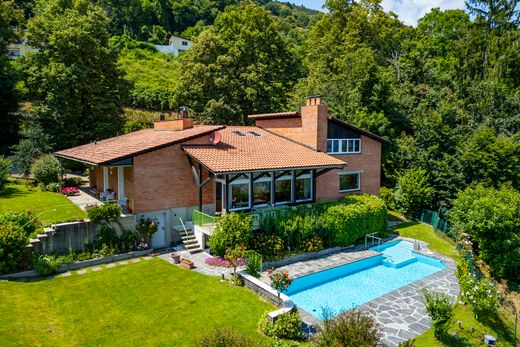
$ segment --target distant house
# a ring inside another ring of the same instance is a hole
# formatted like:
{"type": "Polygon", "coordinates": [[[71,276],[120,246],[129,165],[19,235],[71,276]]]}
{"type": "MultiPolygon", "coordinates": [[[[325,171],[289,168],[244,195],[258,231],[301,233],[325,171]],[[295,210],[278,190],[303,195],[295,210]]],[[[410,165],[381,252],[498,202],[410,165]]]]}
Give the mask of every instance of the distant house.
{"type": "MultiPolygon", "coordinates": [[[[381,170],[381,148],[387,141],[373,134],[329,116],[327,107],[319,97],[309,97],[300,112],[289,112],[249,115],[250,119],[255,121],[256,126],[226,126],[194,125],[184,109],[179,119],[157,121],[152,129],[147,129],[89,144],[56,152],[57,156],[90,165],[90,184],[99,194],[112,191],[121,202],[131,201],[132,211],[140,217],[154,218],[159,221],[160,228],[152,241],[153,247],[162,247],[179,238],[179,217],[190,221],[194,209],[211,215],[233,211],[249,211],[282,206],[290,206],[340,198],[346,194],[359,193],[379,194],[381,170]]],[[[199,243],[204,245],[204,237],[199,243]]]]}
{"type": "Polygon", "coordinates": [[[155,45],[156,49],[163,53],[170,53],[174,55],[174,56],[178,56],[180,52],[186,51],[188,49],[192,46],[193,42],[190,40],[177,36],[171,35],[169,39],[169,44],[167,45],[155,45]]]}
{"type": "Polygon", "coordinates": [[[24,39],[22,39],[17,42],[10,43],[7,47],[8,55],[10,59],[16,59],[29,53],[37,52],[38,50],[32,46],[28,45],[24,39]]]}

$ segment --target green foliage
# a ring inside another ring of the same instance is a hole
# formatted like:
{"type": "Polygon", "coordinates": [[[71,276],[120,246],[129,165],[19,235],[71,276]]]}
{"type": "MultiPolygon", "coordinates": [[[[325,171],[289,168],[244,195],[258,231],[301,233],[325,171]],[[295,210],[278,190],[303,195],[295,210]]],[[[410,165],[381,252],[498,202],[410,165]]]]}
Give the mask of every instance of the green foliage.
{"type": "Polygon", "coordinates": [[[116,204],[102,204],[104,205],[94,206],[88,208],[87,213],[88,217],[92,223],[96,223],[96,224],[100,223],[104,221],[108,222],[111,219],[118,219],[121,215],[122,211],[120,207],[116,204]]]}
{"type": "Polygon", "coordinates": [[[520,223],[520,192],[506,185],[499,188],[489,188],[482,185],[466,189],[458,195],[448,216],[451,226],[456,232],[469,234],[474,244],[474,249],[479,258],[485,261],[491,268],[494,277],[520,281],[520,231],[518,227],[520,223]]]}
{"type": "Polygon", "coordinates": [[[135,120],[127,120],[124,125],[124,130],[125,134],[141,130],[145,129],[150,127],[149,124],[135,120]]]}
{"type": "Polygon", "coordinates": [[[257,253],[249,252],[247,255],[246,270],[245,268],[246,273],[252,276],[257,278],[260,277],[260,273],[262,270],[262,259],[261,255],[257,253]]]}
{"type": "Polygon", "coordinates": [[[81,177],[69,177],[65,179],[64,179],[62,183],[63,187],[80,187],[82,183],[82,181],[81,177]]]}
{"type": "Polygon", "coordinates": [[[228,213],[217,220],[217,224],[213,234],[208,241],[208,245],[214,254],[221,257],[225,255],[227,251],[239,246],[243,244],[246,245],[250,244],[252,233],[252,226],[253,220],[251,216],[239,213],[228,213]]]}
{"type": "Polygon", "coordinates": [[[383,186],[383,187],[380,188],[380,198],[384,201],[386,205],[389,209],[393,210],[396,208],[396,204],[394,192],[392,189],[383,186]]]}
{"type": "Polygon", "coordinates": [[[22,211],[16,212],[12,211],[10,212],[0,213],[0,225],[8,224],[12,223],[20,227],[24,231],[25,235],[29,237],[35,232],[37,227],[38,227],[38,223],[35,219],[35,217],[33,213],[29,211],[22,211]]]}
{"type": "Polygon", "coordinates": [[[60,192],[61,188],[61,184],[57,182],[51,182],[45,186],[45,190],[51,192],[56,192],[54,193],[60,192]]]}
{"type": "Polygon", "coordinates": [[[266,313],[259,322],[258,325],[259,330],[266,335],[272,337],[283,339],[299,340],[303,338],[302,321],[297,311],[295,310],[279,315],[273,324],[269,319],[266,313]]]}
{"type": "Polygon", "coordinates": [[[2,274],[14,271],[21,267],[21,262],[26,252],[26,246],[28,242],[28,237],[22,228],[18,225],[12,222],[0,224],[0,274],[2,274]]]}
{"type": "Polygon", "coordinates": [[[51,139],[49,135],[45,133],[43,129],[40,125],[33,122],[23,127],[20,133],[21,137],[20,142],[12,147],[13,154],[12,158],[16,171],[27,177],[29,176],[31,166],[37,158],[39,158],[52,151],[52,147],[50,143],[51,139]]]}
{"type": "Polygon", "coordinates": [[[331,318],[330,313],[326,314],[326,318],[318,334],[315,339],[315,345],[319,347],[325,347],[346,346],[350,347],[359,346],[375,347],[379,345],[380,335],[380,329],[376,322],[369,316],[365,313],[355,310],[350,310],[331,318]]]}
{"type": "Polygon", "coordinates": [[[289,93],[301,72],[297,59],[291,52],[291,46],[280,34],[279,24],[271,14],[259,6],[244,2],[237,6],[231,6],[218,16],[213,26],[205,30],[198,36],[193,45],[182,57],[184,65],[176,93],[176,106],[189,105],[196,120],[211,124],[242,124],[246,122],[243,115],[265,112],[275,112],[285,108],[289,93]]]}
{"type": "Polygon", "coordinates": [[[282,272],[276,271],[273,269],[269,269],[267,270],[268,274],[268,277],[271,283],[271,287],[272,287],[279,292],[283,292],[287,291],[290,285],[292,284],[293,278],[289,277],[289,273],[287,272],[282,272]]]}
{"type": "Polygon", "coordinates": [[[42,184],[46,186],[51,183],[58,182],[61,171],[61,166],[59,161],[53,154],[49,154],[41,157],[36,160],[31,166],[31,173],[34,178],[37,182],[42,184]]]}
{"type": "Polygon", "coordinates": [[[149,218],[141,218],[136,226],[136,231],[139,233],[141,237],[143,242],[148,243],[152,240],[153,235],[157,231],[158,227],[158,222],[157,220],[153,220],[149,218]]]}
{"type": "Polygon", "coordinates": [[[0,156],[0,190],[3,189],[6,183],[9,176],[11,170],[12,164],[11,160],[2,156],[0,156]]]}
{"type": "Polygon", "coordinates": [[[449,328],[453,320],[455,305],[451,300],[449,296],[443,293],[432,293],[425,289],[423,289],[425,308],[432,321],[433,325],[434,334],[437,339],[440,339],[446,336],[449,328]]]}
{"type": "Polygon", "coordinates": [[[126,95],[127,83],[123,80],[121,71],[117,67],[117,53],[109,46],[109,20],[102,8],[87,0],[74,0],[68,1],[53,0],[39,3],[36,15],[28,22],[26,35],[30,44],[40,50],[27,57],[26,82],[30,96],[34,101],[35,120],[52,139],[56,148],[64,148],[76,146],[115,135],[122,127],[122,104],[126,95]]]}
{"type": "Polygon", "coordinates": [[[34,269],[38,274],[43,275],[49,275],[55,273],[61,265],[70,264],[74,263],[70,256],[63,256],[43,255],[39,255],[33,265],[34,269]]]}
{"type": "Polygon", "coordinates": [[[217,328],[206,333],[201,339],[197,345],[203,347],[260,347],[261,345],[253,341],[248,337],[244,335],[225,328],[217,328]]]}
{"type": "Polygon", "coordinates": [[[434,191],[428,181],[429,177],[426,170],[419,168],[414,168],[401,173],[397,180],[397,184],[394,195],[395,196],[396,204],[400,211],[408,215],[414,216],[418,216],[420,209],[429,207],[434,195],[434,191]]]}
{"type": "Polygon", "coordinates": [[[457,264],[457,274],[461,288],[461,299],[472,307],[474,313],[478,320],[483,320],[494,317],[496,315],[499,305],[499,295],[496,288],[489,280],[484,277],[478,278],[475,274],[470,274],[466,266],[467,262],[464,261],[457,264]]]}

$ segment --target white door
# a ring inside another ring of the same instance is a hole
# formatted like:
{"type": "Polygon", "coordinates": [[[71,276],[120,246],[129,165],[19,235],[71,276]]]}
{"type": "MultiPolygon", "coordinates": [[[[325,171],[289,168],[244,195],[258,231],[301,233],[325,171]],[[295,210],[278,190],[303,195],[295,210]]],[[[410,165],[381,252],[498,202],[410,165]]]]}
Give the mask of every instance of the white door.
{"type": "Polygon", "coordinates": [[[165,213],[147,213],[140,216],[140,218],[148,218],[152,219],[156,221],[158,225],[157,232],[152,236],[151,246],[154,248],[166,247],[166,237],[165,224],[166,218],[165,213]]]}

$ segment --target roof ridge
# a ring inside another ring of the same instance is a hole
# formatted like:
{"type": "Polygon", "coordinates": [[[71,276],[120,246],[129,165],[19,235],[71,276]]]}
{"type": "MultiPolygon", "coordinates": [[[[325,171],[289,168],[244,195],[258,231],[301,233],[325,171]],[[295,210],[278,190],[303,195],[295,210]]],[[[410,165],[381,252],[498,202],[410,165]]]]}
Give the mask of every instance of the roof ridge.
{"type": "Polygon", "coordinates": [[[290,141],[294,143],[302,146],[312,150],[319,153],[326,153],[321,151],[316,148],[293,139],[279,134],[268,129],[263,127],[257,126],[259,128],[271,134],[279,137],[286,140],[290,141]]]}

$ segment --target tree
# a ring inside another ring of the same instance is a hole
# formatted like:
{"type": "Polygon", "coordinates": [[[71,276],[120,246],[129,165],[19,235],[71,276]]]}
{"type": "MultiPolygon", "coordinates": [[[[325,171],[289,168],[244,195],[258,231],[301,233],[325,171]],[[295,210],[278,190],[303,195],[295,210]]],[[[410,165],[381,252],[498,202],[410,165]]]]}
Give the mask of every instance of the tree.
{"type": "Polygon", "coordinates": [[[199,35],[191,48],[184,56],[184,67],[177,91],[176,103],[190,106],[196,119],[204,123],[237,124],[245,123],[243,116],[248,114],[278,111],[285,108],[289,92],[300,74],[299,64],[291,53],[291,48],[280,35],[277,22],[266,10],[249,2],[236,7],[228,7],[225,12],[218,16],[213,27],[206,30],[199,35]]]}
{"type": "Polygon", "coordinates": [[[16,89],[17,77],[14,69],[7,55],[7,45],[17,39],[17,34],[13,30],[12,25],[22,20],[22,11],[18,9],[14,1],[1,1],[0,4],[0,125],[0,154],[8,154],[10,146],[16,143],[18,130],[18,119],[16,112],[18,109],[19,95],[16,89]]]}
{"type": "Polygon", "coordinates": [[[26,177],[29,175],[31,166],[34,161],[45,154],[51,152],[52,148],[49,135],[45,134],[41,126],[36,123],[32,123],[28,122],[27,127],[21,129],[21,139],[18,144],[17,144],[12,147],[13,155],[12,157],[14,165],[16,171],[22,174],[26,177]]]}
{"type": "Polygon", "coordinates": [[[404,213],[410,215],[417,216],[422,208],[428,207],[432,200],[434,193],[433,189],[428,182],[429,176],[425,170],[421,168],[414,168],[401,173],[401,174],[398,178],[395,193],[395,197],[398,208],[404,213]]]}
{"type": "Polygon", "coordinates": [[[101,8],[86,0],[51,0],[40,8],[36,16],[28,23],[27,34],[29,43],[41,50],[28,58],[27,83],[30,95],[35,100],[36,121],[51,138],[57,149],[71,147],[116,135],[120,132],[123,124],[122,114],[122,103],[126,94],[127,86],[117,65],[117,54],[110,48],[108,30],[109,20],[101,8]]]}
{"type": "Polygon", "coordinates": [[[473,247],[479,258],[483,260],[491,267],[494,277],[508,279],[520,282],[520,228],[520,192],[509,185],[503,185],[498,188],[487,187],[482,184],[473,187],[469,187],[458,195],[448,216],[451,225],[457,233],[464,233],[469,234],[473,243],[473,247]]]}

